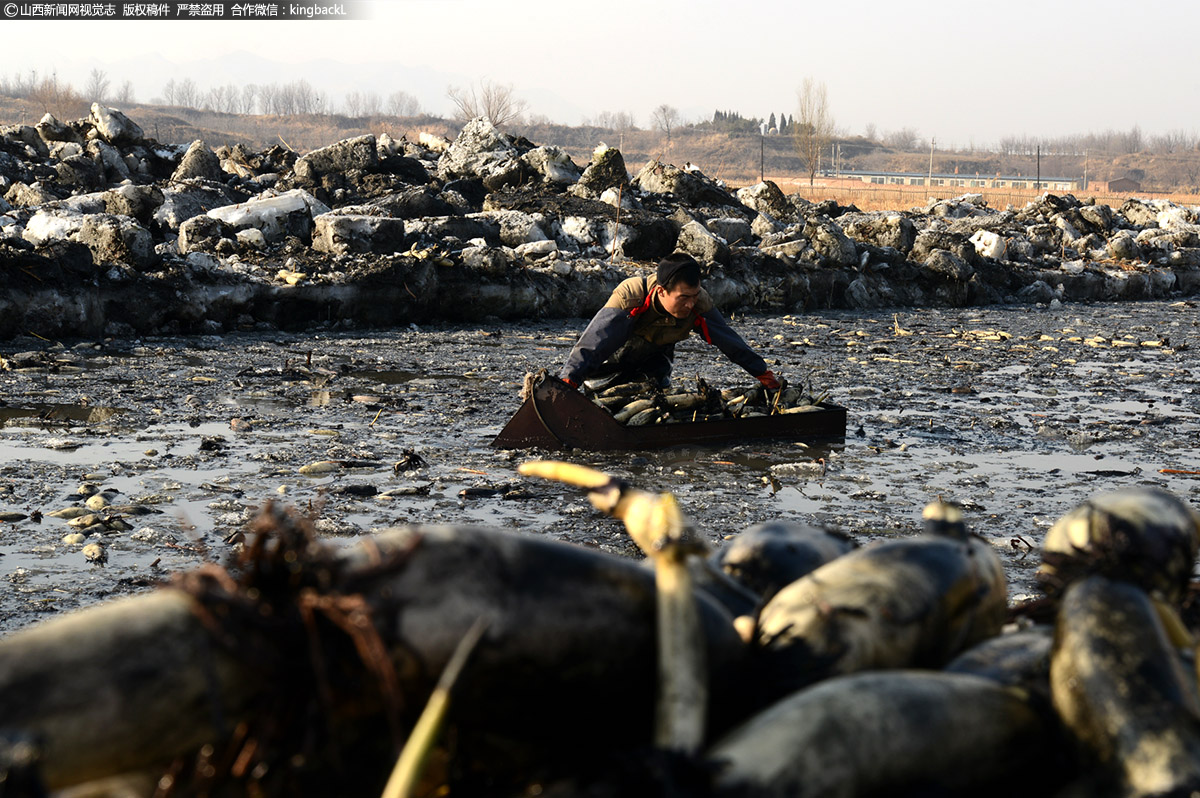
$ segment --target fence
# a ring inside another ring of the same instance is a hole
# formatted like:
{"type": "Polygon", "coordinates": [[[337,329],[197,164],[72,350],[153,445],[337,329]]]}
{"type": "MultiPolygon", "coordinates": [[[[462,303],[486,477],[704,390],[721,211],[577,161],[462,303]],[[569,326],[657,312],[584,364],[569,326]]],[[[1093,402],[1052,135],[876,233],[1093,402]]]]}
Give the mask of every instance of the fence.
{"type": "MultiPolygon", "coordinates": [[[[791,178],[767,178],[775,182],[786,194],[795,194],[814,202],[833,200],[842,205],[853,205],[864,211],[903,210],[927,206],[933,199],[948,199],[966,194],[981,194],[989,208],[1004,209],[1009,206],[1019,208],[1045,194],[1046,190],[978,187],[980,188],[909,186],[864,184],[860,186],[809,186],[807,182],[791,178]]],[[[1189,194],[1170,194],[1149,192],[1096,194],[1080,191],[1073,194],[1082,200],[1092,200],[1118,209],[1129,198],[1148,199],[1166,199],[1181,205],[1200,205],[1200,196],[1189,194]]]]}

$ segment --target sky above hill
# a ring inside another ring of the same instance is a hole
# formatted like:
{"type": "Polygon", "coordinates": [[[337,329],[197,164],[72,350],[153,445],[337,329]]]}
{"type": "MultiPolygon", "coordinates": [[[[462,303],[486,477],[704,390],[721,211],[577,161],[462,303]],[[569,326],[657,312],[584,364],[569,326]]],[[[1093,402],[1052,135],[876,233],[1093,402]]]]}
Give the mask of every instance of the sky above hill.
{"type": "Polygon", "coordinates": [[[1200,79],[1192,42],[1200,4],[1158,1],[1136,6],[1111,0],[1083,3],[1017,0],[982,6],[944,0],[861,0],[849,3],[819,3],[808,0],[609,0],[600,4],[550,0],[382,0],[370,3],[364,19],[308,21],[131,21],[0,20],[5,45],[0,75],[54,73],[77,88],[85,86],[92,69],[101,69],[114,86],[130,80],[136,101],[158,98],[168,80],[192,79],[202,91],[217,85],[306,80],[340,111],[348,92],[409,92],[429,114],[450,115],[447,86],[476,86],[481,79],[510,86],[531,114],[575,125],[605,112],[630,112],[640,127],[651,127],[651,111],[663,103],[678,109],[684,121],[708,120],[717,109],[757,118],[796,112],[798,88],[806,77],[825,84],[834,123],[847,135],[908,129],[942,147],[988,146],[1007,136],[1053,137],[1139,128],[1143,135],[1197,131],[1200,108],[1193,102],[1200,79]]]}

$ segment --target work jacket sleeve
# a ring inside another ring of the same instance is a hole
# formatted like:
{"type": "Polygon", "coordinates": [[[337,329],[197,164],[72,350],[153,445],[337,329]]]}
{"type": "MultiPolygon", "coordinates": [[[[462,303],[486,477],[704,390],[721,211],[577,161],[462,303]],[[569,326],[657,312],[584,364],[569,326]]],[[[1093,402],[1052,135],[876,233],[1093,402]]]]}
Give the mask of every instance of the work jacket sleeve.
{"type": "Polygon", "coordinates": [[[732,329],[717,309],[713,308],[698,316],[697,330],[707,342],[714,345],[730,360],[756,377],[765,373],[769,369],[764,359],[754,351],[736,331],[732,329]]]}
{"type": "Polygon", "coordinates": [[[605,306],[599,310],[577,341],[559,375],[560,378],[578,384],[588,377],[601,364],[627,341],[633,328],[634,320],[626,309],[605,306]]]}

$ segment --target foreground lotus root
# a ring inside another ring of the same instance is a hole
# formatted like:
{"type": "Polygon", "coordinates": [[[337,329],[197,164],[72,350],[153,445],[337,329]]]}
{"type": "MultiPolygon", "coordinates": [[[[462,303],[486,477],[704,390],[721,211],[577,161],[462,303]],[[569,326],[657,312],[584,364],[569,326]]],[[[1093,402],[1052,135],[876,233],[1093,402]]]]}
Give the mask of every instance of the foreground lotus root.
{"type": "Polygon", "coordinates": [[[521,472],[582,488],[595,508],[622,521],[647,558],[646,563],[580,546],[480,527],[409,526],[338,548],[317,540],[307,518],[273,505],[262,510],[235,562],[180,575],[161,589],[57,618],[0,639],[0,794],[29,795],[107,780],[104,794],[339,795],[537,795],[857,796],[868,795],[1189,795],[1200,789],[1200,698],[1185,587],[1197,550],[1197,515],[1177,497],[1142,487],[1100,496],[1065,516],[1045,542],[1049,611],[1008,606],[1003,571],[990,544],[970,533],[957,506],[938,500],[926,509],[924,534],[861,547],[840,535],[784,520],[751,529],[722,557],[669,495],[646,492],[606,474],[568,463],[532,462],[521,472]]]}

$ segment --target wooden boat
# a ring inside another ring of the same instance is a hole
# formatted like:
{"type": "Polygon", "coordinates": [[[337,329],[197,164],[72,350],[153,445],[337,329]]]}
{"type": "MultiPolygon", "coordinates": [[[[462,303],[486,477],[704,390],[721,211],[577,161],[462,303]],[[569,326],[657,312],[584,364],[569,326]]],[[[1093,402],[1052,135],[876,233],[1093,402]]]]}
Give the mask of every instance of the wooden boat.
{"type": "Polygon", "coordinates": [[[847,417],[846,408],[823,402],[810,412],[708,421],[687,422],[628,427],[618,422],[605,410],[559,379],[546,375],[536,382],[530,395],[491,444],[495,448],[523,448],[605,450],[654,449],[685,445],[725,445],[755,439],[782,439],[820,442],[844,439],[847,417]]]}

